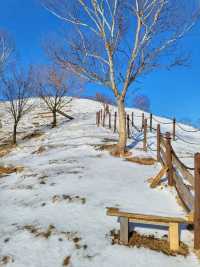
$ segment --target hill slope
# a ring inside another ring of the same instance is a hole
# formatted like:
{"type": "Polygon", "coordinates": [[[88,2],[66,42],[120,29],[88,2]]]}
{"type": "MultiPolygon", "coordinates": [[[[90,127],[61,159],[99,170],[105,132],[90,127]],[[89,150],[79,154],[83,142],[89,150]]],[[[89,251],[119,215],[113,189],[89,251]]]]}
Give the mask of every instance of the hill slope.
{"type": "MultiPolygon", "coordinates": [[[[101,106],[97,103],[89,100],[75,99],[71,105],[72,113],[76,120],[68,122],[60,116],[58,128],[52,129],[45,125],[50,122],[46,115],[37,115],[45,110],[42,105],[24,118],[21,124],[19,139],[38,128],[44,133],[40,136],[29,140],[25,139],[20,141],[16,149],[1,159],[1,164],[25,167],[23,171],[5,176],[0,178],[0,203],[1,207],[0,220],[0,266],[31,267],[57,267],[65,265],[77,267],[130,267],[134,266],[143,267],[152,266],[175,267],[183,266],[197,267],[199,263],[193,254],[185,258],[180,256],[176,257],[169,257],[162,254],[145,249],[130,248],[111,244],[110,230],[120,228],[115,218],[106,217],[106,207],[113,206],[136,212],[152,213],[162,215],[185,216],[184,212],[176,201],[176,193],[164,187],[153,190],[149,188],[147,180],[160,170],[160,163],[152,166],[144,166],[128,162],[121,159],[112,157],[106,152],[95,150],[94,145],[103,143],[106,138],[116,139],[118,135],[114,134],[109,130],[95,127],[95,113],[101,106]]],[[[185,163],[193,165],[191,156],[194,152],[200,150],[200,146],[193,145],[188,146],[181,141],[174,144],[176,150],[184,156],[185,163]]],[[[9,119],[4,111],[4,104],[0,105],[4,127],[0,135],[1,140],[7,138],[10,127],[9,119]]],[[[152,233],[157,236],[163,236],[167,232],[162,229],[138,228],[137,231],[152,233]]],[[[193,233],[183,229],[181,239],[192,247],[193,233]]],[[[130,146],[133,141],[132,152],[136,155],[145,155],[139,148],[142,143],[130,140],[130,146]]],[[[183,135],[196,143],[200,137],[199,133],[191,134],[183,135]]],[[[155,134],[149,135],[151,147],[155,146],[155,137],[155,134]]],[[[165,125],[162,131],[169,130],[169,126],[165,125]]],[[[137,132],[134,136],[138,141],[140,137],[137,132]]],[[[150,151],[145,156],[152,155],[156,152],[150,151]]],[[[140,111],[134,110],[135,114],[140,114],[140,111]]],[[[140,124],[140,119],[136,123],[140,124]]]]}

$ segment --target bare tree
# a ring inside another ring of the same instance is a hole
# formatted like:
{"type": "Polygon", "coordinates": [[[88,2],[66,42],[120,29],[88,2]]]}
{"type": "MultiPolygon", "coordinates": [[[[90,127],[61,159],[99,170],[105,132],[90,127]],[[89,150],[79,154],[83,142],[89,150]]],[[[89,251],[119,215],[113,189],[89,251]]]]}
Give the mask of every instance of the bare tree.
{"type": "Polygon", "coordinates": [[[14,122],[13,129],[13,144],[16,144],[17,130],[18,125],[20,121],[26,113],[27,114],[33,107],[33,103],[30,97],[34,87],[34,82],[32,69],[30,68],[26,74],[23,70],[18,70],[14,69],[5,77],[1,80],[3,80],[3,92],[4,98],[7,102],[6,104],[6,108],[9,113],[12,117],[14,122]]]}
{"type": "Polygon", "coordinates": [[[7,64],[10,57],[14,50],[14,44],[9,35],[5,31],[1,30],[0,31],[0,76],[1,76],[4,69],[6,65],[7,64]]]}
{"type": "Polygon", "coordinates": [[[68,30],[69,36],[65,38],[65,45],[61,46],[54,43],[49,51],[49,53],[54,60],[63,67],[70,70],[91,82],[95,82],[113,91],[118,104],[119,122],[119,141],[115,150],[121,154],[125,152],[127,137],[125,119],[125,108],[124,101],[129,89],[134,90],[134,85],[138,78],[157,68],[179,66],[184,64],[187,57],[183,51],[178,49],[178,45],[183,37],[192,29],[199,15],[193,1],[167,0],[78,0],[71,1],[66,0],[41,0],[46,9],[66,23],[68,23],[68,30]]]}
{"type": "Polygon", "coordinates": [[[140,95],[142,94],[135,96],[133,99],[133,107],[140,109],[147,112],[150,112],[150,107],[151,105],[149,97],[145,95],[140,95]]]}
{"type": "Polygon", "coordinates": [[[57,113],[60,113],[70,119],[74,119],[72,117],[62,112],[62,109],[68,105],[72,100],[72,98],[66,97],[67,94],[69,90],[69,83],[70,79],[69,75],[70,74],[65,71],[60,70],[54,66],[46,66],[45,68],[41,69],[39,74],[37,77],[39,82],[38,85],[38,90],[39,96],[43,100],[47,107],[52,113],[53,119],[52,123],[52,127],[56,127],[57,125],[57,113]]]}

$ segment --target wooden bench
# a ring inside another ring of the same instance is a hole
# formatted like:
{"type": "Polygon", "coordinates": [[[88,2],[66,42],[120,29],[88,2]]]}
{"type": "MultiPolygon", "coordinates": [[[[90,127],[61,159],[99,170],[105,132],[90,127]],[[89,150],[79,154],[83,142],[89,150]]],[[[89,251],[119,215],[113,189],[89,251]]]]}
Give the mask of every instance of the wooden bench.
{"type": "Polygon", "coordinates": [[[180,240],[180,224],[193,224],[193,223],[190,218],[186,218],[168,217],[152,215],[147,215],[143,214],[131,213],[118,210],[120,209],[114,208],[107,208],[107,215],[112,216],[116,216],[119,218],[120,226],[120,243],[123,244],[127,245],[129,241],[129,222],[139,223],[144,224],[158,225],[165,226],[169,227],[169,236],[168,234],[170,249],[173,251],[177,251],[179,250],[180,240]]]}

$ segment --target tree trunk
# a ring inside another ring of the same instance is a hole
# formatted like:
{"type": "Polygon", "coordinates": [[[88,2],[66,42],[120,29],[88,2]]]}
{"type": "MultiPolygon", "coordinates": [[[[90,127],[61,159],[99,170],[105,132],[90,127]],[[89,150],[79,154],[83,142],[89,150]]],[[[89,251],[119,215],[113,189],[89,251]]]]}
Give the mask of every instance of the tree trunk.
{"type": "Polygon", "coordinates": [[[56,127],[57,125],[57,120],[56,111],[54,111],[52,112],[53,116],[52,128],[56,127]]]}
{"type": "Polygon", "coordinates": [[[16,142],[17,128],[17,123],[14,123],[13,132],[13,143],[15,146],[16,142]]]}
{"type": "Polygon", "coordinates": [[[125,153],[127,141],[126,121],[125,115],[125,111],[124,100],[118,99],[118,103],[119,125],[119,140],[117,146],[117,150],[122,156],[125,153]]]}

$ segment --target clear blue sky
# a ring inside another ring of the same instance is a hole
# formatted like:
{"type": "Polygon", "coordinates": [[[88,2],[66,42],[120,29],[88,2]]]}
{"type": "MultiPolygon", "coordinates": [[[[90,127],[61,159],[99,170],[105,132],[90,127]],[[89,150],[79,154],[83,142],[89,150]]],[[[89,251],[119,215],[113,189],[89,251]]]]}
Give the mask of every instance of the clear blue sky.
{"type": "MultiPolygon", "coordinates": [[[[175,116],[180,119],[187,117],[194,121],[200,118],[200,25],[197,25],[196,29],[190,34],[184,42],[184,46],[192,53],[192,57],[191,66],[188,68],[181,68],[168,71],[157,71],[151,74],[150,74],[137,85],[140,89],[142,93],[148,95],[151,101],[151,106],[153,113],[168,116],[175,116]]],[[[47,34],[59,30],[61,23],[57,18],[50,14],[40,6],[39,0],[0,0],[0,28],[3,28],[9,31],[14,38],[19,55],[23,64],[33,63],[44,63],[46,59],[41,47],[41,39],[47,34]]]]}

